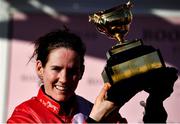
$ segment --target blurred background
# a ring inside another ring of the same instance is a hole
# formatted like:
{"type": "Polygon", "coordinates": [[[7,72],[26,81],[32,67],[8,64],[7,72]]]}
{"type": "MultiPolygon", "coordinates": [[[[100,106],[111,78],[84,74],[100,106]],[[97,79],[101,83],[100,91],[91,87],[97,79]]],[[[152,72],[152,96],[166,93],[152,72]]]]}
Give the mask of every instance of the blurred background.
{"type": "MultiPolygon", "coordinates": [[[[39,88],[39,81],[34,70],[34,62],[33,60],[28,63],[29,59],[33,52],[33,48],[32,41],[44,34],[55,29],[62,28],[64,24],[73,32],[81,36],[87,47],[87,53],[85,59],[85,65],[86,65],[84,77],[80,82],[76,92],[78,94],[93,102],[103,84],[103,81],[101,77],[101,73],[106,63],[106,52],[112,45],[116,44],[116,42],[99,33],[96,29],[94,25],[88,22],[88,18],[89,14],[102,10],[108,9],[114,6],[128,2],[128,0],[52,0],[0,0],[0,86],[0,122],[6,122],[7,118],[11,115],[14,107],[26,100],[30,99],[32,96],[36,96],[39,88]]],[[[133,19],[129,32],[125,39],[132,40],[141,38],[145,44],[150,45],[160,50],[167,66],[173,66],[180,70],[180,0],[158,0],[154,1],[150,0],[131,0],[134,4],[132,9],[133,19]]],[[[148,95],[142,91],[134,97],[119,110],[122,116],[127,118],[128,122],[133,123],[142,122],[142,120],[144,109],[140,104],[141,101],[145,101],[148,95]]],[[[168,122],[180,122],[180,109],[178,105],[180,104],[180,80],[178,79],[174,86],[174,91],[170,97],[163,103],[168,113],[168,122]]]]}

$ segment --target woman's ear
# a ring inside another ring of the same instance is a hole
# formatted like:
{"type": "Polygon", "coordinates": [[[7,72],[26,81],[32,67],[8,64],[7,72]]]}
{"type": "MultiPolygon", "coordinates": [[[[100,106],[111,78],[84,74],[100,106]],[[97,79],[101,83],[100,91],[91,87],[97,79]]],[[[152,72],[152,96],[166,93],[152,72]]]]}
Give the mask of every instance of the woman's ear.
{"type": "Polygon", "coordinates": [[[80,71],[79,80],[81,80],[85,70],[85,68],[84,64],[83,64],[80,71]]]}
{"type": "Polygon", "coordinates": [[[39,60],[37,60],[36,63],[35,68],[36,66],[36,72],[38,76],[40,79],[41,81],[43,78],[43,69],[42,62],[39,60]]]}

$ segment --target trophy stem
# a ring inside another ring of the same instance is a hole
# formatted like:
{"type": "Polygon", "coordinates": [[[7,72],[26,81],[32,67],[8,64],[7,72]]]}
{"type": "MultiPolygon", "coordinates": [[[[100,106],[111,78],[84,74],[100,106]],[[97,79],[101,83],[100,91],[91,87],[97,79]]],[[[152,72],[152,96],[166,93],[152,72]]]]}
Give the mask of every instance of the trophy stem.
{"type": "Polygon", "coordinates": [[[123,44],[124,43],[124,39],[122,35],[118,33],[117,34],[116,32],[115,37],[117,40],[119,44],[123,44]]]}

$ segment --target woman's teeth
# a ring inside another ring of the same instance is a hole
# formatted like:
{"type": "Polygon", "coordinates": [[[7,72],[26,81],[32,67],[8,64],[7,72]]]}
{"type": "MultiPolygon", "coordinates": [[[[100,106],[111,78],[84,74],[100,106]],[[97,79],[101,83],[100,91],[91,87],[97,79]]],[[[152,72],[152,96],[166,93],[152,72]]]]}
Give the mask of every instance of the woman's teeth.
{"type": "Polygon", "coordinates": [[[67,90],[67,87],[57,85],[55,86],[56,88],[57,89],[61,91],[63,91],[67,90]]]}

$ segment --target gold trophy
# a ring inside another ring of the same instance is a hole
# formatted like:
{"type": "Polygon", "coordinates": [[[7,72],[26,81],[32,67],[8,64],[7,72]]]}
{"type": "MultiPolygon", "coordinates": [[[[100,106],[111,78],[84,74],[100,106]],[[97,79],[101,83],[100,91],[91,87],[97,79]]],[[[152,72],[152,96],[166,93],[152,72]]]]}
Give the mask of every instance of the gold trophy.
{"type": "Polygon", "coordinates": [[[124,39],[124,36],[128,33],[129,29],[132,19],[132,14],[130,10],[133,6],[131,2],[130,1],[125,4],[120,5],[107,10],[97,12],[89,15],[89,22],[91,22],[95,24],[99,32],[105,34],[110,38],[117,40],[117,44],[113,46],[108,50],[106,55],[107,57],[107,62],[102,73],[102,75],[104,82],[110,82],[111,84],[115,84],[122,81],[123,80],[130,78],[134,76],[143,74],[152,70],[154,70],[165,66],[164,62],[159,50],[154,48],[151,46],[144,45],[141,39],[137,39],[130,41],[124,39]]]}

